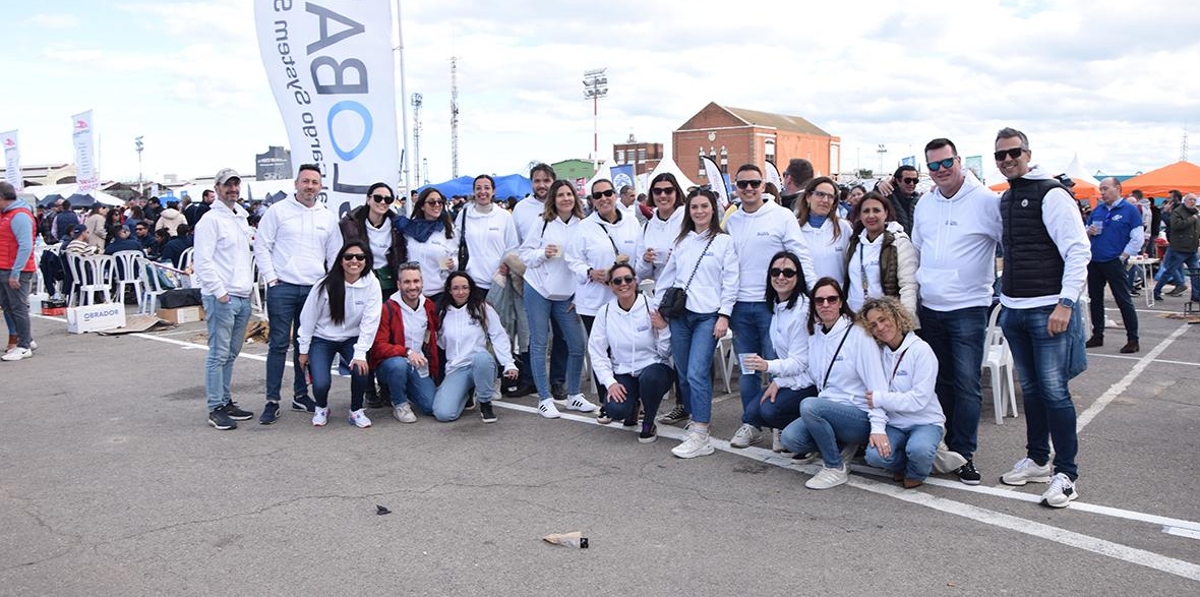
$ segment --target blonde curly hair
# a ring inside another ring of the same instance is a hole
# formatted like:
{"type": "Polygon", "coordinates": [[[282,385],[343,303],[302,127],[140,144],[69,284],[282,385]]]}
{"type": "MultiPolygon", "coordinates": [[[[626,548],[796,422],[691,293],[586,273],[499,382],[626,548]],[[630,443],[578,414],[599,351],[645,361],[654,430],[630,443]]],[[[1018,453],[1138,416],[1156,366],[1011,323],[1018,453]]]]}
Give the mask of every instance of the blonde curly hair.
{"type": "MultiPolygon", "coordinates": [[[[899,301],[892,297],[868,298],[859,310],[855,321],[871,334],[871,328],[867,318],[870,312],[877,309],[882,311],[885,317],[890,318],[896,326],[902,338],[915,329],[913,317],[899,301]]],[[[876,339],[877,343],[881,343],[876,339]]]]}

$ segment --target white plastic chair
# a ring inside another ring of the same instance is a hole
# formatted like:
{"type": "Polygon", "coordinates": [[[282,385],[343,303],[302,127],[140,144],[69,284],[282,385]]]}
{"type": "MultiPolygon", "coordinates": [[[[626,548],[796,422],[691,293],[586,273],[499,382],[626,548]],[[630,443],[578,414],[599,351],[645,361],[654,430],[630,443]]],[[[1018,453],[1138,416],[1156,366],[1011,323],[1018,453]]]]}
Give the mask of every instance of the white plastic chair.
{"type": "Polygon", "coordinates": [[[1003,307],[997,306],[993,311],[988,325],[984,349],[983,369],[989,371],[996,425],[1003,424],[1003,417],[1008,416],[1009,407],[1014,418],[1018,416],[1014,380],[1014,361],[1006,339],[998,325],[998,318],[1003,307]]]}
{"type": "Polygon", "coordinates": [[[130,251],[118,251],[111,256],[116,264],[115,278],[116,290],[115,294],[119,301],[123,301],[126,288],[132,286],[141,313],[146,286],[143,274],[139,273],[143,266],[141,262],[143,258],[142,251],[130,251]]]}
{"type": "MultiPolygon", "coordinates": [[[[179,269],[186,272],[192,267],[194,249],[190,247],[181,252],[178,270],[179,269]]],[[[194,286],[192,274],[180,274],[179,277],[183,288],[191,288],[194,286]]]]}
{"type": "Polygon", "coordinates": [[[145,301],[140,305],[139,312],[154,314],[157,310],[157,301],[159,296],[170,289],[163,286],[162,282],[162,278],[159,274],[158,269],[159,265],[147,258],[138,256],[139,265],[138,270],[142,277],[145,288],[145,301]]]}
{"type": "Polygon", "coordinates": [[[73,253],[66,253],[68,263],[72,277],[72,286],[69,298],[69,306],[90,305],[95,304],[95,293],[100,292],[103,297],[103,303],[111,303],[111,297],[110,290],[113,283],[114,263],[110,256],[102,255],[84,256],[73,253]]]}
{"type": "Polygon", "coordinates": [[[734,365],[738,362],[733,350],[733,337],[732,330],[728,330],[722,338],[718,340],[715,351],[715,357],[714,364],[718,367],[724,383],[726,393],[731,393],[731,378],[734,365]]]}

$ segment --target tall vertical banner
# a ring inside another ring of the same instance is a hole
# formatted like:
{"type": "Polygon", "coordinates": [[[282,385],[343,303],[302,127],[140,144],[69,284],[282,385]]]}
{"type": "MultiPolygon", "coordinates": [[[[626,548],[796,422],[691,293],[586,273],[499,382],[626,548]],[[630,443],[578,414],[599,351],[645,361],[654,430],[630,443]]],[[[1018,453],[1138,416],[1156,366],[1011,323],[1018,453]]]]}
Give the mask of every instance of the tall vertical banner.
{"type": "Polygon", "coordinates": [[[93,117],[92,110],[72,116],[73,130],[73,142],[75,150],[76,172],[76,179],[81,193],[88,193],[98,189],[99,183],[95,170],[95,151],[93,139],[93,117]]]}
{"type": "Polygon", "coordinates": [[[368,187],[379,180],[397,186],[400,176],[392,39],[391,0],[326,0],[308,3],[290,0],[255,0],[255,26],[268,81],[280,110],[287,131],[294,168],[307,163],[319,165],[323,179],[322,201],[339,215],[364,202],[368,187]]]}
{"type": "Polygon", "coordinates": [[[19,192],[23,190],[23,178],[20,166],[20,159],[18,137],[18,130],[6,131],[0,134],[0,143],[3,147],[6,167],[6,180],[19,192]]]}

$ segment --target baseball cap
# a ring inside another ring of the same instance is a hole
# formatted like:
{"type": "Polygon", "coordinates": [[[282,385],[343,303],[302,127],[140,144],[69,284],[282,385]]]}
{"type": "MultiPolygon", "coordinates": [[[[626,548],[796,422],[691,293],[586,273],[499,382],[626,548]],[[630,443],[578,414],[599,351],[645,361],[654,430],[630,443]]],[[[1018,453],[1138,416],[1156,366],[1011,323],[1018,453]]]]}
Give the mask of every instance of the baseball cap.
{"type": "Polygon", "coordinates": [[[216,175],[215,179],[218,186],[226,184],[231,179],[237,179],[240,183],[240,177],[234,169],[230,168],[220,169],[216,175]]]}
{"type": "Polygon", "coordinates": [[[72,230],[72,235],[77,235],[83,232],[87,229],[85,225],[79,224],[74,226],[72,230]]]}

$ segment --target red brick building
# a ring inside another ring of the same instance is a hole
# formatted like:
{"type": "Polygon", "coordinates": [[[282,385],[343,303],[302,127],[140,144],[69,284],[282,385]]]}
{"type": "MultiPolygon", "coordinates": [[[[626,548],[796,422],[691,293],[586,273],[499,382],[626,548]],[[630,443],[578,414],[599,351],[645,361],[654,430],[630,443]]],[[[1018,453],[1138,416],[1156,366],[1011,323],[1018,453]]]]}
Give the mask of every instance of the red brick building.
{"type": "Polygon", "coordinates": [[[723,170],[732,175],[741,164],[750,163],[763,167],[769,159],[782,171],[790,159],[803,158],[812,162],[816,176],[840,172],[840,137],[833,136],[801,117],[769,113],[730,107],[710,103],[672,134],[673,158],[683,172],[700,184],[708,183],[698,158],[701,153],[712,158],[723,170]]]}
{"type": "Polygon", "coordinates": [[[663,143],[637,142],[632,134],[626,142],[613,145],[613,163],[620,165],[633,163],[635,176],[653,171],[663,157],[663,143]]]}

